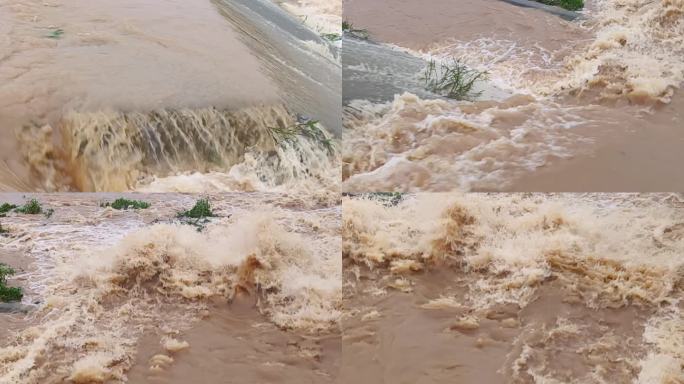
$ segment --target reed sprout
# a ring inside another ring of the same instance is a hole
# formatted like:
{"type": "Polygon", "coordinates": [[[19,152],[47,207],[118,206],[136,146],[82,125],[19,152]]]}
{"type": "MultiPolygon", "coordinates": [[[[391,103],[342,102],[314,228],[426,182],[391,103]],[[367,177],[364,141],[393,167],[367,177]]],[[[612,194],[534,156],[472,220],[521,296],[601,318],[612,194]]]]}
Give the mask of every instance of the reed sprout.
{"type": "Polygon", "coordinates": [[[444,62],[438,63],[434,60],[429,61],[422,77],[425,84],[425,88],[431,92],[449,98],[460,100],[467,100],[475,98],[479,96],[482,92],[474,92],[473,88],[476,82],[485,78],[487,73],[472,69],[467,66],[459,59],[454,59],[450,62],[444,62]]]}

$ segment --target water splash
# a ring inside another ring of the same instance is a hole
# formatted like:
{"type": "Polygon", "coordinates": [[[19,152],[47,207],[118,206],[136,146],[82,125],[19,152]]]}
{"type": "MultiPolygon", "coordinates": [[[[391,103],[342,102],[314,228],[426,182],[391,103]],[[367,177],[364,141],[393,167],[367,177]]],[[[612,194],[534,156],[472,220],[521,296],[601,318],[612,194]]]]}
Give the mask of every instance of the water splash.
{"type": "MultiPolygon", "coordinates": [[[[363,268],[374,272],[365,274],[379,293],[391,289],[410,293],[426,274],[445,290],[424,305],[424,309],[465,311],[468,316],[484,319],[507,305],[526,311],[548,310],[542,305],[534,309],[535,299],[558,288],[557,302],[572,303],[591,312],[630,308],[643,312],[645,319],[635,340],[636,346],[625,350],[610,329],[604,329],[600,337],[589,337],[582,324],[564,323],[543,330],[522,328],[506,366],[501,369],[521,381],[534,376],[539,380],[570,380],[563,369],[555,370],[550,359],[557,341],[566,347],[571,340],[584,365],[592,368],[590,375],[570,382],[610,382],[611,372],[639,383],[666,383],[684,379],[681,363],[684,356],[681,341],[682,318],[681,307],[684,265],[680,256],[684,249],[682,197],[673,195],[586,194],[582,195],[506,194],[419,194],[406,196],[395,207],[367,197],[348,198],[343,201],[343,255],[349,267],[349,285],[363,284],[358,278],[363,268]],[[460,295],[446,291],[446,286],[465,278],[468,289],[460,295]],[[561,335],[579,325],[571,339],[561,335]],[[611,353],[615,358],[606,360],[601,357],[611,353]],[[618,358],[620,367],[613,366],[618,358]]],[[[477,326],[471,319],[457,327],[477,326]]]]}

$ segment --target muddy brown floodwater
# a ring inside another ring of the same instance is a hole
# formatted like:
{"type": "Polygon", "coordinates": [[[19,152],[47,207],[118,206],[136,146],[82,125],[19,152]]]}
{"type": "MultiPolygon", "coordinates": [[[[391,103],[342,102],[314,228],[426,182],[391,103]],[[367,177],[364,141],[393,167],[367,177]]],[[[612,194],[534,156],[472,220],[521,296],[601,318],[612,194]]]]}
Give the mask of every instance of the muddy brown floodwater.
{"type": "Polygon", "coordinates": [[[477,99],[473,101],[424,100],[410,94],[396,95],[393,102],[377,104],[362,100],[351,101],[345,116],[346,133],[342,157],[344,190],[351,192],[376,191],[447,191],[452,190],[497,191],[648,191],[681,190],[684,186],[678,164],[684,161],[682,129],[684,100],[679,88],[684,78],[684,9],[680,2],[660,1],[645,3],[635,2],[589,1],[582,17],[570,22],[538,9],[522,8],[497,0],[456,2],[446,0],[431,2],[430,6],[408,1],[389,0],[369,2],[350,0],[345,2],[345,17],[357,28],[367,29],[373,40],[407,50],[422,58],[448,61],[457,57],[470,67],[488,73],[483,88],[494,87],[508,92],[508,96],[493,100],[477,99]]]}
{"type": "Polygon", "coordinates": [[[540,42],[548,48],[562,48],[569,42],[589,37],[579,28],[574,28],[568,23],[561,20],[556,16],[537,10],[516,7],[501,1],[491,0],[482,1],[472,0],[463,0],[456,2],[449,0],[430,1],[429,6],[408,0],[384,0],[378,1],[344,0],[344,16],[358,28],[366,29],[376,41],[389,43],[417,51],[426,50],[445,41],[470,41],[485,36],[504,36],[522,43],[529,42],[540,42]]]}
{"type": "Polygon", "coordinates": [[[214,383],[336,383],[341,362],[340,334],[336,332],[318,335],[282,330],[267,321],[257,311],[255,301],[244,297],[241,302],[211,307],[208,315],[183,334],[183,339],[192,347],[173,353],[174,361],[165,370],[149,371],[150,360],[159,354],[168,353],[154,336],[142,338],[136,360],[129,374],[129,383],[142,383],[179,384],[191,382],[214,383]]]}
{"type": "Polygon", "coordinates": [[[410,194],[394,205],[364,198],[348,198],[343,203],[344,314],[343,323],[341,382],[460,383],[677,383],[684,380],[684,340],[682,310],[684,223],[682,195],[574,194],[472,194],[410,194]]]}
{"type": "MultiPolygon", "coordinates": [[[[85,1],[0,1],[0,89],[0,191],[123,191],[180,192],[272,190],[275,186],[307,178],[336,180],[337,160],[328,140],[334,136],[327,130],[339,130],[339,82],[335,80],[340,73],[332,45],[272,3],[253,6],[265,14],[244,14],[240,3],[205,0],[175,1],[128,0],[109,4],[95,4],[85,1]],[[286,140],[274,134],[274,130],[295,131],[300,116],[320,121],[318,141],[296,134],[286,140]],[[303,67],[315,61],[316,72],[303,67]]],[[[325,11],[317,6],[307,12],[325,11]]]]}
{"type": "Polygon", "coordinates": [[[512,304],[495,305],[479,317],[472,316],[472,309],[465,307],[430,307],[430,301],[447,293],[462,300],[469,292],[468,285],[477,283],[477,276],[467,276],[455,269],[449,271],[429,270],[425,274],[412,276],[414,290],[409,293],[392,290],[381,296],[367,295],[369,290],[378,289],[373,279],[359,283],[344,302],[347,307],[358,311],[344,321],[342,382],[449,383],[455,380],[464,383],[534,383],[545,374],[563,382],[582,382],[580,378],[591,377],[598,368],[614,383],[629,383],[636,373],[635,369],[619,361],[626,356],[637,358],[645,356],[641,344],[644,325],[653,310],[632,307],[594,310],[568,299],[557,282],[543,283],[528,306],[522,309],[512,304]],[[605,344],[592,346],[591,342],[602,338],[605,344]],[[623,340],[620,345],[608,344],[623,340]]]}
{"type": "MultiPolygon", "coordinates": [[[[280,102],[274,83],[261,72],[259,62],[239,39],[236,33],[209,1],[127,1],[105,4],[84,1],[70,2],[48,2],[26,0],[0,2],[3,38],[0,47],[2,62],[0,69],[0,129],[3,158],[3,180],[23,182],[15,187],[45,187],[29,177],[31,164],[20,156],[30,155],[16,150],[15,132],[23,127],[37,125],[32,140],[40,141],[39,128],[49,125],[54,129],[47,137],[59,143],[58,122],[67,111],[90,112],[121,110],[146,111],[167,108],[195,108],[211,106],[234,109],[261,104],[276,104],[280,102]]],[[[36,144],[47,146],[49,142],[36,144]]]]}
{"type": "Polygon", "coordinates": [[[108,194],[1,194],[0,201],[20,204],[32,197],[39,200],[44,210],[53,209],[53,215],[10,213],[0,221],[7,232],[0,237],[0,260],[19,271],[8,283],[25,288],[20,313],[0,313],[5,326],[0,334],[0,384],[157,382],[161,383],[208,382],[281,382],[304,383],[335,382],[340,364],[341,267],[340,252],[340,206],[265,193],[208,194],[214,217],[203,220],[180,220],[177,213],[192,208],[199,196],[172,194],[128,194],[124,196],[151,203],[149,209],[118,210],[101,205],[122,195],[108,194]]]}

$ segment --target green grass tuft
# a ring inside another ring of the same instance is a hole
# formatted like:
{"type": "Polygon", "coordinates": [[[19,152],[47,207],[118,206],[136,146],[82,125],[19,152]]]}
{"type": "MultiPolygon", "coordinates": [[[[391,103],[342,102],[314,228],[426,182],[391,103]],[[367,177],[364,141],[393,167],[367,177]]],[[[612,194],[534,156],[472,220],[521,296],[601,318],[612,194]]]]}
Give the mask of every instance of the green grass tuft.
{"type": "Polygon", "coordinates": [[[23,296],[22,289],[18,287],[7,287],[7,277],[15,274],[15,271],[7,265],[0,263],[0,301],[6,302],[11,301],[19,301],[23,296]]]}
{"type": "Polygon", "coordinates": [[[61,38],[64,33],[64,30],[60,28],[59,28],[50,32],[46,37],[49,38],[53,39],[57,39],[61,38]]]}
{"type": "Polygon", "coordinates": [[[335,149],[331,139],[318,124],[319,122],[315,120],[310,120],[303,123],[298,123],[292,126],[283,128],[277,127],[270,127],[270,131],[273,138],[276,143],[287,142],[295,142],[297,136],[303,136],[320,143],[331,155],[335,149]]]}
{"type": "Polygon", "coordinates": [[[208,199],[198,199],[192,209],[178,213],[176,218],[180,219],[181,224],[185,224],[195,226],[198,232],[204,230],[206,224],[210,222],[208,218],[216,216],[212,210],[211,205],[208,199]]]}
{"type": "Polygon", "coordinates": [[[458,59],[454,59],[451,63],[437,63],[434,59],[429,62],[422,77],[425,83],[426,89],[436,94],[449,98],[460,100],[466,100],[474,98],[480,95],[480,92],[473,92],[472,89],[476,81],[482,79],[486,78],[486,73],[469,68],[458,59]]]}
{"type": "Polygon", "coordinates": [[[150,203],[143,201],[135,200],[131,200],[123,198],[119,198],[112,202],[108,202],[99,205],[102,207],[111,207],[118,210],[126,210],[130,208],[135,209],[145,209],[150,207],[151,205],[150,203]]]}
{"type": "Polygon", "coordinates": [[[354,37],[359,39],[366,40],[369,38],[369,34],[367,30],[363,29],[358,29],[354,28],[353,24],[347,21],[343,21],[342,24],[342,30],[344,34],[348,34],[354,37]]]}
{"type": "Polygon", "coordinates": [[[31,199],[31,200],[20,207],[15,209],[15,211],[20,213],[27,214],[39,214],[43,212],[43,210],[41,204],[35,199],[31,199]]]}
{"type": "Polygon", "coordinates": [[[180,218],[192,218],[197,219],[209,217],[214,217],[215,215],[212,210],[210,203],[208,199],[199,199],[195,204],[192,209],[179,213],[178,216],[180,218]]]}
{"type": "Polygon", "coordinates": [[[0,205],[0,217],[4,217],[6,214],[12,210],[16,209],[17,207],[16,205],[7,203],[2,203],[4,204],[0,205]]]}
{"type": "Polygon", "coordinates": [[[547,5],[557,6],[571,11],[576,11],[581,10],[584,6],[583,0],[534,0],[547,5]]]}

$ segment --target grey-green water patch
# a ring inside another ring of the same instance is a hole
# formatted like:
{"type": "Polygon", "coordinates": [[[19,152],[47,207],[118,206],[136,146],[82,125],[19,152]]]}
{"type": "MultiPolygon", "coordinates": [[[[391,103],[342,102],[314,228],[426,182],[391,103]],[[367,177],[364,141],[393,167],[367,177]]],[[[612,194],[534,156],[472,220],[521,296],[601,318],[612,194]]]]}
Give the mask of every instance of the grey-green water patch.
{"type": "Polygon", "coordinates": [[[577,19],[581,17],[580,13],[568,10],[562,8],[557,6],[549,5],[534,1],[526,0],[500,0],[507,3],[522,7],[529,8],[539,9],[546,12],[553,14],[562,18],[566,20],[571,21],[577,19]]]}

